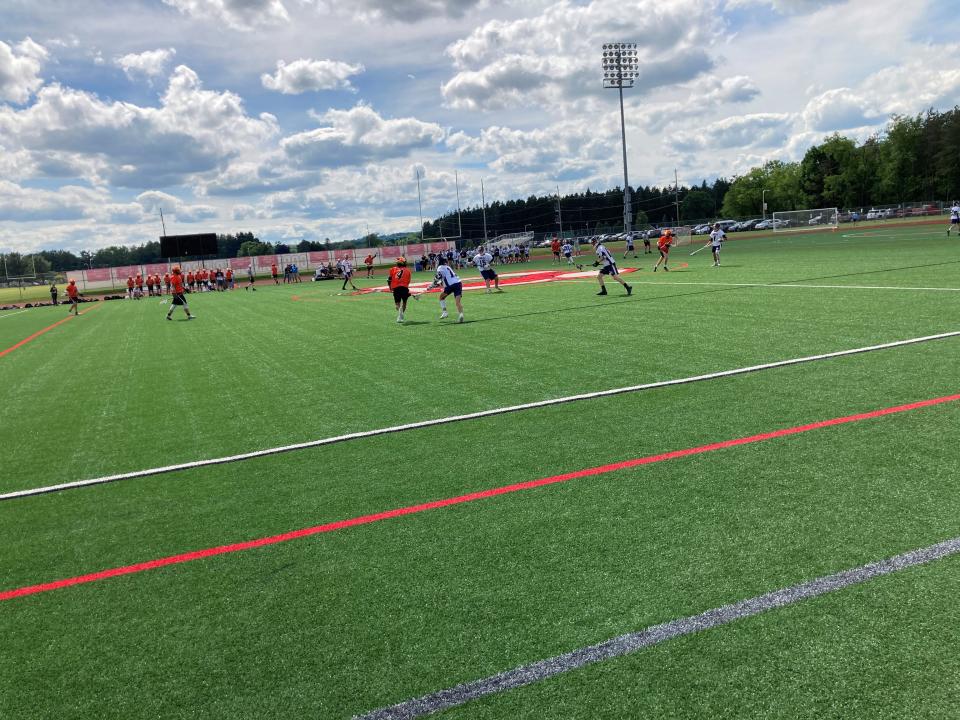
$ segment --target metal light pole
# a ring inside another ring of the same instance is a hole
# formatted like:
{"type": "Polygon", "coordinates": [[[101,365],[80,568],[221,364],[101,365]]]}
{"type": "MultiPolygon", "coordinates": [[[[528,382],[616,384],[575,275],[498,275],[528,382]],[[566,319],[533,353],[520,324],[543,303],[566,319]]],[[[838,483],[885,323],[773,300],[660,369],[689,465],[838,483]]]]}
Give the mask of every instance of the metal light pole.
{"type": "Polygon", "coordinates": [[[420,184],[420,179],[419,170],[420,169],[416,168],[416,175],[418,195],[418,204],[420,221],[421,237],[421,243],[425,242],[424,241],[424,230],[423,226],[422,205],[422,200],[420,184]]]}
{"type": "Polygon", "coordinates": [[[766,212],[767,206],[765,200],[765,195],[768,190],[764,189],[762,191],[762,212],[763,220],[767,219],[766,218],[766,212]]]}
{"type": "Polygon", "coordinates": [[[623,89],[633,87],[638,74],[638,57],[636,43],[608,43],[603,45],[602,65],[604,70],[603,77],[603,87],[607,89],[618,89],[619,96],[624,176],[624,232],[629,232],[631,228],[632,217],[631,202],[628,177],[624,111],[623,104],[623,89]]]}

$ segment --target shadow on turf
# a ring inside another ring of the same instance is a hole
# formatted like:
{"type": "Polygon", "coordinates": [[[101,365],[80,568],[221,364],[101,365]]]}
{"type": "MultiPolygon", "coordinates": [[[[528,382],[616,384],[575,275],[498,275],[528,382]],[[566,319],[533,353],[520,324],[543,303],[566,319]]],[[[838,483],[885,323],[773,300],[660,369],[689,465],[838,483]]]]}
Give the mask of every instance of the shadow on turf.
{"type": "MultiPolygon", "coordinates": [[[[630,302],[653,301],[683,297],[756,289],[754,286],[734,286],[646,297],[631,296],[612,301],[602,301],[593,304],[554,309],[472,320],[468,320],[465,324],[472,324],[551,314],[624,304],[630,302]]],[[[832,275],[786,280],[768,283],[772,286],[836,279],[904,270],[926,268],[960,264],[959,260],[934,263],[832,275]]],[[[738,267],[732,265],[726,267],[738,267]]],[[[445,324],[441,327],[450,326],[445,324]]]]}

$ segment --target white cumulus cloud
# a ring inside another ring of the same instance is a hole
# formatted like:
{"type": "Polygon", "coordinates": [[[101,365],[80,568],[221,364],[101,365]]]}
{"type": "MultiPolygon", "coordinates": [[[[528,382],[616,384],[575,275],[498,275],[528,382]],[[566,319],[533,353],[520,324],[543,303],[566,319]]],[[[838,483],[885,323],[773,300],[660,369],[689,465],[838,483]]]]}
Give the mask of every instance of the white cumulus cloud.
{"type": "Polygon", "coordinates": [[[38,75],[49,54],[43,47],[28,37],[13,47],[0,40],[0,101],[8,101],[21,104],[27,102],[31,96],[44,82],[38,75]]]}
{"type": "Polygon", "coordinates": [[[114,64],[122,69],[131,80],[139,77],[154,78],[164,74],[167,65],[176,53],[175,48],[167,48],[123,55],[115,59],[114,64]]]}
{"type": "Polygon", "coordinates": [[[288,24],[290,17],[282,0],[163,0],[164,3],[177,9],[189,17],[220,22],[235,30],[248,31],[258,28],[288,24]]]}
{"type": "Polygon", "coordinates": [[[686,82],[711,69],[714,63],[705,49],[713,42],[719,21],[716,0],[676,0],[668,4],[654,0],[636,0],[627,11],[620,0],[593,0],[586,5],[562,0],[535,15],[517,20],[492,20],[447,48],[458,72],[442,86],[443,96],[450,107],[471,110],[493,110],[526,105],[559,105],[595,93],[601,82],[600,47],[604,42],[630,41],[638,44],[639,64],[635,92],[645,93],[660,87],[686,82]]]}
{"type": "Polygon", "coordinates": [[[412,118],[384,119],[369,105],[359,104],[349,110],[330,110],[316,117],[324,126],[287,137],[281,141],[281,146],[291,160],[302,167],[337,167],[406,156],[414,150],[432,147],[442,140],[445,133],[439,125],[412,118]]]}
{"type": "Polygon", "coordinates": [[[364,71],[364,66],[360,64],[350,64],[343,61],[299,59],[288,64],[281,60],[277,62],[277,71],[272,75],[264,73],[260,79],[265,88],[287,94],[300,94],[305,92],[338,89],[347,89],[355,91],[348,78],[364,71]]]}

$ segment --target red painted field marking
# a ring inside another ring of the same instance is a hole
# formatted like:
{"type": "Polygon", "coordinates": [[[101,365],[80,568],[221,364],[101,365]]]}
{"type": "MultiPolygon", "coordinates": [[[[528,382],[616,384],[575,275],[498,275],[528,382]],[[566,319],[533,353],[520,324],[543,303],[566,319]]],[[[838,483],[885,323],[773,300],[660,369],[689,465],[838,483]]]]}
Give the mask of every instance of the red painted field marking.
{"type": "Polygon", "coordinates": [[[564,482],[575,479],[599,475],[655,463],[773,439],[943,404],[960,400],[960,394],[937,398],[866,412],[694,447],[662,453],[490,489],[337,521],[247,541],[203,549],[63,579],[0,592],[0,601],[12,599],[192,561],[276,544],[302,538],[418,513],[564,482]]]}
{"type": "MultiPolygon", "coordinates": [[[[40,336],[61,325],[69,321],[74,316],[68,315],[69,316],[49,326],[38,331],[15,344],[0,352],[0,358],[9,354],[40,336]]],[[[80,314],[86,314],[100,305],[98,304],[80,314]]]]}

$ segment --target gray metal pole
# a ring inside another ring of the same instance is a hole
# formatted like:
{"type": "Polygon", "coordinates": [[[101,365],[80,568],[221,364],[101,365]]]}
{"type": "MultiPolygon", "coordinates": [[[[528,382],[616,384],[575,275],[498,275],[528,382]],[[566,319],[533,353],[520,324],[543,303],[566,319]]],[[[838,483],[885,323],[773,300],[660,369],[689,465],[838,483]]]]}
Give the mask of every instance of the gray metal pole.
{"type": "Polygon", "coordinates": [[[483,212],[484,240],[485,244],[488,240],[486,209],[486,208],[483,179],[481,177],[481,189],[483,212]]]}
{"type": "Polygon", "coordinates": [[[421,243],[425,242],[424,241],[424,234],[422,212],[422,199],[421,195],[420,180],[419,171],[417,168],[416,173],[417,180],[418,198],[418,202],[420,222],[421,234],[421,243]]]}
{"type": "Polygon", "coordinates": [[[621,124],[622,146],[624,178],[624,232],[629,232],[631,229],[631,205],[629,187],[627,164],[627,155],[625,131],[625,122],[623,100],[622,74],[618,86],[619,96],[621,124]]]}

